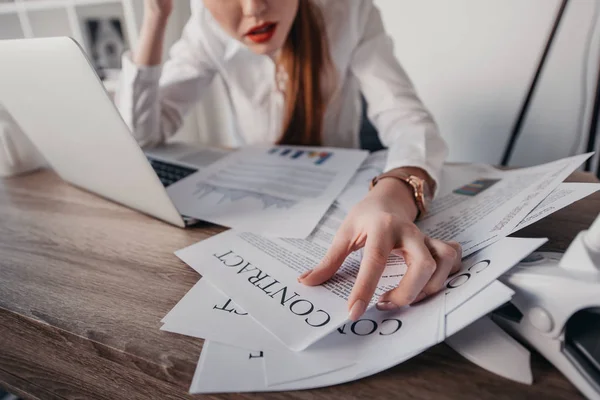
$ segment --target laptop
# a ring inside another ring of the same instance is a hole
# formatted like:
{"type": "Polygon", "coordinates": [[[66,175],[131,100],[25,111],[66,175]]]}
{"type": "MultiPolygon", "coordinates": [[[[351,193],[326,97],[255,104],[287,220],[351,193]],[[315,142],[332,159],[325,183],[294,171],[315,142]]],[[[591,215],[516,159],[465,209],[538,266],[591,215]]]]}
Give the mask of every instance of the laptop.
{"type": "MultiPolygon", "coordinates": [[[[197,222],[180,214],[164,188],[193,173],[208,161],[196,149],[186,146],[169,146],[143,151],[134,139],[84,51],[76,41],[68,37],[0,40],[0,102],[50,165],[63,180],[83,189],[176,226],[185,227],[197,222]]],[[[209,158],[218,153],[205,150],[209,158]]]]}

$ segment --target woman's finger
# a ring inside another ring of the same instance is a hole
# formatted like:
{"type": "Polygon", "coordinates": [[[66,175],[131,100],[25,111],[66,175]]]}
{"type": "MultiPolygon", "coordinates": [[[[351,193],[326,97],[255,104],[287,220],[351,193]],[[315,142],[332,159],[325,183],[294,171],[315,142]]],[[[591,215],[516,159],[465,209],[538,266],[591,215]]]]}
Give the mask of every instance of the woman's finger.
{"type": "Polygon", "coordinates": [[[436,239],[425,238],[425,243],[429,249],[436,263],[436,269],[430,280],[425,286],[416,301],[419,301],[426,297],[434,294],[442,290],[447,279],[456,263],[456,260],[458,256],[457,250],[455,248],[444,242],[436,239]]]}
{"type": "Polygon", "coordinates": [[[298,277],[298,281],[303,284],[310,286],[314,286],[319,285],[331,278],[341,266],[346,258],[353,250],[353,242],[352,231],[347,224],[342,224],[335,236],[332,244],[324,257],[318,265],[313,269],[305,272],[298,277]]]}
{"type": "Polygon", "coordinates": [[[450,246],[455,250],[457,254],[455,262],[452,267],[450,274],[451,275],[456,273],[460,271],[462,267],[462,247],[459,243],[454,241],[446,242],[446,244],[450,246]]]}
{"type": "Polygon", "coordinates": [[[365,312],[377,287],[379,281],[387,262],[388,257],[395,244],[393,232],[377,230],[368,234],[361,263],[358,274],[351,293],[348,300],[349,312],[349,318],[354,321],[358,320],[361,315],[365,312]]]}
{"type": "Polygon", "coordinates": [[[401,307],[410,304],[415,301],[436,270],[436,263],[425,243],[424,237],[420,231],[416,227],[410,229],[402,234],[402,252],[408,267],[406,275],[402,279],[397,288],[388,292],[381,296],[377,305],[378,309],[387,310],[401,307]]]}

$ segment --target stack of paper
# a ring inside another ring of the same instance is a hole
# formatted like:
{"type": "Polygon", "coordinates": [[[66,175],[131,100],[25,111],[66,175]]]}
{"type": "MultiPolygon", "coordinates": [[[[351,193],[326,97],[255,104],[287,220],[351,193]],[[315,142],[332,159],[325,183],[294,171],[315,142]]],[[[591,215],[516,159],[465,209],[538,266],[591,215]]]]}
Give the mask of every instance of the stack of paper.
{"type": "MultiPolygon", "coordinates": [[[[444,292],[416,305],[389,312],[381,312],[372,307],[356,322],[348,321],[347,301],[361,263],[361,252],[355,252],[349,256],[338,273],[328,282],[318,287],[307,287],[297,282],[298,275],[316,265],[324,255],[348,209],[367,193],[369,180],[382,171],[386,153],[375,153],[367,158],[343,191],[336,189],[337,202],[332,204],[309,236],[304,238],[276,237],[254,231],[233,229],[176,252],[177,256],[204,276],[163,320],[163,330],[206,339],[191,389],[193,393],[294,390],[338,384],[373,374],[397,364],[444,340],[511,299],[513,292],[496,279],[544,243],[545,239],[507,238],[509,234],[597,190],[600,185],[562,184],[563,180],[590,155],[583,155],[536,167],[513,171],[500,171],[484,165],[447,166],[444,171],[441,189],[429,215],[418,224],[427,235],[445,240],[458,240],[463,246],[465,255],[461,271],[448,279],[444,292]]],[[[371,307],[379,296],[397,285],[408,268],[401,257],[391,256],[372,301],[371,307]]],[[[196,187],[204,185],[208,175],[216,187],[223,176],[228,184],[242,186],[239,180],[232,184],[228,179],[236,174],[212,175],[208,172],[202,179],[189,181],[196,187]]],[[[286,158],[293,150],[281,156],[282,149],[275,148],[270,154],[286,158]]],[[[262,185],[252,182],[254,190],[267,191],[262,185]]],[[[267,222],[272,228],[278,224],[267,222]]]]}

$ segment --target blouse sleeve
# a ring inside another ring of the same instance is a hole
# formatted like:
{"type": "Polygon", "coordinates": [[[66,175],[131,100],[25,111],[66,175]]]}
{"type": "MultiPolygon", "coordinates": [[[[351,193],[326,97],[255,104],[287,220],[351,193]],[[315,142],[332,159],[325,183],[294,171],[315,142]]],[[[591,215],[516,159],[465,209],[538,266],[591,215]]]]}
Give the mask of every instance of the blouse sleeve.
{"type": "Polygon", "coordinates": [[[362,31],[362,35],[353,53],[350,69],[359,82],[361,90],[368,104],[368,117],[377,129],[382,144],[390,150],[385,171],[400,167],[409,166],[423,168],[436,183],[439,179],[442,166],[447,156],[447,146],[442,138],[432,117],[419,98],[408,76],[394,55],[392,39],[386,34],[379,10],[372,1],[363,1],[359,13],[359,27],[362,31]]]}
{"type": "Polygon", "coordinates": [[[161,66],[137,66],[132,60],[129,52],[124,53],[120,83],[115,101],[122,116],[138,143],[143,147],[151,147],[162,143],[179,129],[183,123],[184,116],[199,99],[212,80],[217,70],[212,56],[206,43],[208,39],[203,28],[203,11],[195,9],[183,30],[181,38],[173,45],[169,52],[169,59],[161,66]]]}

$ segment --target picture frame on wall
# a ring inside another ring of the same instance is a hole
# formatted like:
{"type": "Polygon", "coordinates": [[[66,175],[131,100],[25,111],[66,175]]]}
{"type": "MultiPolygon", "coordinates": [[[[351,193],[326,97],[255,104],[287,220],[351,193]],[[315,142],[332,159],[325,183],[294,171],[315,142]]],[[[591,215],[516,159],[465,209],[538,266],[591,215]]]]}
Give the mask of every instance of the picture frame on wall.
{"type": "Polygon", "coordinates": [[[121,68],[121,58],[122,54],[128,47],[124,32],[124,24],[120,16],[92,16],[83,18],[83,29],[89,55],[96,71],[102,80],[109,79],[113,79],[121,68]]]}

